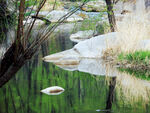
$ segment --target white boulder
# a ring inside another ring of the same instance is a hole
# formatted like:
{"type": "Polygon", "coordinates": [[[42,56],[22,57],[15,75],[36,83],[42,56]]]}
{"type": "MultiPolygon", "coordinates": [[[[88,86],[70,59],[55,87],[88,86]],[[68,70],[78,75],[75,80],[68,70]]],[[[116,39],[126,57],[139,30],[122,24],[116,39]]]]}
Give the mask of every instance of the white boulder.
{"type": "Polygon", "coordinates": [[[56,62],[60,63],[62,61],[67,60],[65,61],[69,61],[71,62],[75,60],[73,59],[86,58],[101,58],[103,50],[105,50],[107,47],[107,42],[110,41],[111,43],[115,43],[115,41],[117,33],[115,32],[111,33],[109,33],[104,35],[100,35],[84,41],[80,42],[71,49],[61,52],[55,54],[49,55],[43,58],[43,60],[50,62],[52,62],[56,63],[56,62]]]}
{"type": "Polygon", "coordinates": [[[72,49],[74,49],[79,53],[81,57],[90,58],[100,58],[102,55],[103,49],[104,51],[107,47],[107,41],[112,42],[110,43],[115,43],[116,38],[117,34],[117,32],[114,32],[110,33],[102,35],[97,36],[92,38],[88,40],[83,41],[74,46],[74,48],[72,49]]]}
{"type": "MultiPolygon", "coordinates": [[[[48,19],[52,22],[56,22],[62,17],[68,13],[68,11],[54,10],[50,12],[46,17],[48,19]]],[[[75,14],[72,15],[68,18],[64,21],[66,22],[70,22],[81,21],[83,20],[83,18],[75,14]]]]}
{"type": "Polygon", "coordinates": [[[54,86],[41,90],[41,92],[46,94],[49,95],[60,95],[63,91],[64,93],[64,89],[61,87],[57,86],[54,86]]]}
{"type": "MultiPolygon", "coordinates": [[[[45,22],[41,20],[37,19],[36,20],[34,24],[36,26],[40,26],[45,24],[45,22]]],[[[26,21],[25,19],[23,22],[23,24],[29,25],[30,23],[34,21],[34,19],[30,18],[26,21]]]]}

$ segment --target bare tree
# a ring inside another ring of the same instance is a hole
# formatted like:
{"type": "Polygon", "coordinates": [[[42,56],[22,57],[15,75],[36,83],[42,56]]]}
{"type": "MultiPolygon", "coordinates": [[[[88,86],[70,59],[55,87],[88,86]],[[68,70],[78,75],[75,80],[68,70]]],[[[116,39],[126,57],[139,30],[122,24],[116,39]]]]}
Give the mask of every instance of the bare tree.
{"type": "MultiPolygon", "coordinates": [[[[32,39],[31,36],[31,32],[33,28],[35,22],[41,9],[44,5],[46,1],[47,0],[41,0],[39,4],[38,8],[34,16],[35,17],[33,21],[29,24],[27,31],[24,31],[24,27],[23,23],[25,10],[25,0],[20,0],[19,14],[18,21],[17,31],[15,40],[6,52],[0,62],[0,87],[1,87],[11,79],[17,72],[27,61],[28,60],[32,58],[32,57],[44,41],[48,39],[48,38],[53,32],[56,28],[58,26],[62,23],[70,16],[73,14],[83,6],[87,1],[87,0],[84,1],[82,5],[75,9],[71,11],[58,20],[58,22],[52,26],[50,28],[49,26],[44,28],[45,29],[41,29],[37,35],[36,39],[32,39]]],[[[37,2],[37,0],[34,1],[37,2]]]]}

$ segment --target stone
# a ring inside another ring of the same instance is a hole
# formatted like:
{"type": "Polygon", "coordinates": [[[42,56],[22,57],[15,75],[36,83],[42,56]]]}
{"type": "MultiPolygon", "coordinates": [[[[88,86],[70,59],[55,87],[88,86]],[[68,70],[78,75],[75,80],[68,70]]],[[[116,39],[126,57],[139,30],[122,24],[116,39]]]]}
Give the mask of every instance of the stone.
{"type": "Polygon", "coordinates": [[[86,58],[101,58],[103,51],[104,50],[107,48],[107,42],[114,42],[115,44],[115,40],[116,38],[117,32],[111,32],[113,33],[103,34],[105,35],[100,35],[84,41],[82,41],[77,44],[71,49],[61,52],[55,54],[49,55],[43,58],[44,61],[57,63],[58,62],[64,61],[64,60],[72,62],[74,62],[75,59],[86,58]]]}
{"type": "Polygon", "coordinates": [[[117,36],[117,32],[114,32],[110,33],[102,35],[97,36],[81,42],[76,45],[75,45],[73,49],[75,49],[79,54],[80,52],[80,56],[82,57],[89,58],[101,58],[103,51],[104,50],[107,48],[107,44],[108,42],[115,43],[116,38],[117,36]]]}
{"type": "Polygon", "coordinates": [[[90,17],[86,14],[81,12],[81,13],[78,14],[78,16],[83,17],[81,18],[86,19],[90,17]]]}
{"type": "Polygon", "coordinates": [[[64,23],[58,26],[54,31],[54,32],[58,32],[63,33],[71,34],[71,32],[75,31],[73,30],[78,30],[81,26],[81,22],[76,22],[78,23],[64,23]]]}
{"type": "MultiPolygon", "coordinates": [[[[40,11],[38,15],[38,17],[46,17],[49,13],[49,11],[40,11]]],[[[35,16],[35,13],[32,13],[31,16],[35,16]]]]}
{"type": "Polygon", "coordinates": [[[75,42],[79,43],[78,42],[86,40],[92,37],[97,34],[96,31],[92,30],[89,30],[85,31],[79,31],[76,33],[71,35],[70,38],[71,41],[75,42]]]}
{"type": "Polygon", "coordinates": [[[95,1],[90,1],[83,6],[82,9],[83,10],[89,12],[97,12],[104,11],[104,10],[106,6],[106,5],[105,1],[101,0],[97,0],[95,1]]]}
{"type": "MultiPolygon", "coordinates": [[[[50,12],[46,17],[48,19],[52,22],[56,22],[62,17],[68,13],[68,11],[64,11],[54,10],[50,12]]],[[[72,15],[68,18],[64,21],[66,22],[71,22],[82,21],[83,19],[83,18],[75,14],[72,15]]]]}
{"type": "MultiPolygon", "coordinates": [[[[102,59],[91,59],[87,58],[89,59],[83,58],[72,58],[72,60],[75,59],[73,60],[79,63],[74,64],[73,65],[71,61],[70,63],[68,62],[70,59],[65,58],[67,59],[58,60],[58,59],[53,62],[54,64],[63,69],[69,71],[74,71],[78,70],[79,71],[88,73],[101,76],[105,76],[105,75],[113,77],[117,75],[113,70],[112,67],[110,68],[109,72],[105,72],[107,71],[106,69],[106,65],[104,65],[102,59]],[[60,64],[60,62],[63,62],[61,61],[66,62],[67,62],[67,65],[63,63],[64,64],[60,64]],[[59,65],[58,63],[59,62],[59,65]]],[[[109,68],[108,65],[107,68],[109,68]]]]}
{"type": "MultiPolygon", "coordinates": [[[[36,20],[34,24],[36,26],[40,26],[45,24],[45,22],[41,20],[37,19],[36,20]]],[[[33,22],[34,19],[30,18],[26,21],[25,19],[23,22],[23,24],[27,23],[25,24],[28,25],[32,22],[33,22]]]]}
{"type": "Polygon", "coordinates": [[[56,86],[51,86],[53,87],[49,87],[45,89],[41,90],[41,92],[46,94],[49,95],[60,95],[63,91],[64,93],[64,89],[62,87],[56,86]]]}

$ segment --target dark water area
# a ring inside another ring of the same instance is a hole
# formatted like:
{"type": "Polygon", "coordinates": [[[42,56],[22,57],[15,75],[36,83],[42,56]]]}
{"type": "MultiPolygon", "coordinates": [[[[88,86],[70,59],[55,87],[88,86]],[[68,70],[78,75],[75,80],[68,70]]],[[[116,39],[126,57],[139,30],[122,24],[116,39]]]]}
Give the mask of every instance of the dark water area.
{"type": "Polygon", "coordinates": [[[0,113],[98,113],[96,112],[105,113],[150,113],[149,101],[146,101],[143,106],[143,100],[134,103],[133,99],[128,101],[133,101],[133,104],[126,102],[126,98],[122,94],[117,92],[115,88],[116,84],[117,84],[116,77],[111,78],[113,77],[98,76],[87,73],[76,71],[67,71],[60,68],[51,63],[43,62],[41,58],[47,55],[65,50],[73,47],[75,43],[70,41],[67,35],[59,35],[54,38],[52,38],[44,44],[42,46],[39,53],[36,54],[32,60],[25,64],[15,76],[5,85],[0,89],[0,113]],[[59,86],[65,89],[63,93],[59,95],[47,95],[40,92],[41,90],[51,86],[59,86]]]}

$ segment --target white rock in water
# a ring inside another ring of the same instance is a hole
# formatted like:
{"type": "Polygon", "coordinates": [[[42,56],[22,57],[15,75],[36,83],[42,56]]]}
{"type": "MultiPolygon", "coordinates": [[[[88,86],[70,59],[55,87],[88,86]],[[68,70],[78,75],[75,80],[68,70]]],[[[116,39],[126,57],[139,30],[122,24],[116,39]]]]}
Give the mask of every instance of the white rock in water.
{"type": "MultiPolygon", "coordinates": [[[[37,18],[34,24],[34,25],[39,26],[44,25],[46,23],[43,21],[38,19],[37,18]]],[[[23,24],[27,24],[27,25],[31,23],[31,21],[32,23],[34,19],[30,18],[26,21],[25,19],[23,22],[23,24]]]]}
{"type": "Polygon", "coordinates": [[[113,43],[115,43],[117,32],[112,32],[114,33],[103,34],[105,35],[100,35],[84,41],[80,42],[77,44],[71,49],[65,51],[50,55],[44,57],[43,60],[49,62],[59,63],[63,61],[64,63],[64,60],[70,62],[74,61],[74,59],[85,58],[101,58],[103,50],[105,50],[107,47],[107,41],[109,41],[113,43]]]}
{"type": "MultiPolygon", "coordinates": [[[[52,22],[56,22],[62,17],[68,13],[68,11],[52,10],[54,11],[52,11],[48,14],[46,18],[50,20],[52,22]]],[[[72,15],[64,21],[68,22],[81,21],[83,20],[83,18],[75,14],[72,15]]]]}
{"type": "Polygon", "coordinates": [[[71,41],[75,42],[79,43],[78,42],[86,40],[92,37],[94,37],[92,36],[96,34],[96,31],[92,30],[88,30],[86,31],[79,31],[76,33],[71,35],[70,38],[71,41]]]}
{"type": "Polygon", "coordinates": [[[100,58],[102,55],[103,49],[104,51],[107,47],[107,43],[108,41],[112,43],[115,43],[117,34],[117,32],[111,32],[113,33],[109,33],[107,34],[101,35],[94,37],[91,38],[91,39],[80,42],[76,45],[74,47],[75,50],[79,52],[77,53],[79,53],[81,57],[90,58],[100,58]]]}
{"type": "Polygon", "coordinates": [[[64,89],[61,87],[57,86],[54,86],[41,90],[41,92],[46,94],[49,95],[58,95],[62,93],[63,91],[64,93],[64,89]]]}
{"type": "Polygon", "coordinates": [[[58,63],[62,60],[68,59],[67,60],[67,61],[73,59],[80,57],[80,54],[78,52],[73,49],[71,49],[61,52],[50,55],[44,57],[43,60],[47,62],[51,62],[58,63]]]}

